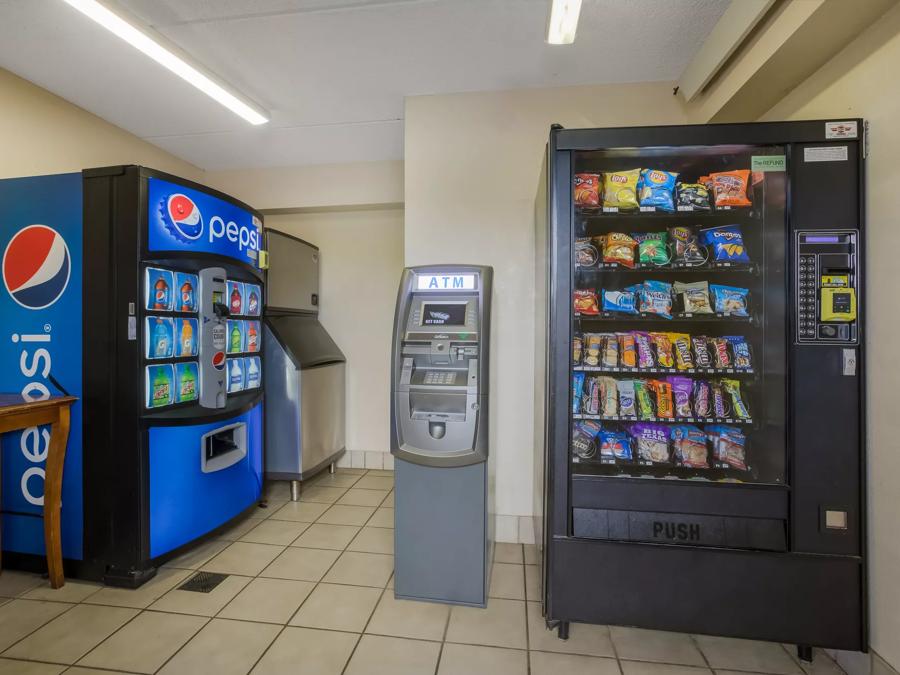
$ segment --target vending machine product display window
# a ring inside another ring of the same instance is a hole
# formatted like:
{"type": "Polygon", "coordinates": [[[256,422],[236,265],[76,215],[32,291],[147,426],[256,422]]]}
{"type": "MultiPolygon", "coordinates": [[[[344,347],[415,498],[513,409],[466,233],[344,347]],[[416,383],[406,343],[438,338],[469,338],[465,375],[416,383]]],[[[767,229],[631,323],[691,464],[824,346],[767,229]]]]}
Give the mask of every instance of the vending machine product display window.
{"type": "Polygon", "coordinates": [[[832,139],[824,122],[552,131],[536,211],[539,252],[537,312],[543,349],[536,366],[545,383],[546,443],[536,462],[543,490],[544,610],[564,635],[571,619],[860,650],[865,644],[864,490],[862,400],[862,142],[858,133],[832,139]],[[824,513],[834,513],[847,527],[830,527],[824,513]],[[814,150],[834,146],[843,150],[832,155],[814,150]]]}

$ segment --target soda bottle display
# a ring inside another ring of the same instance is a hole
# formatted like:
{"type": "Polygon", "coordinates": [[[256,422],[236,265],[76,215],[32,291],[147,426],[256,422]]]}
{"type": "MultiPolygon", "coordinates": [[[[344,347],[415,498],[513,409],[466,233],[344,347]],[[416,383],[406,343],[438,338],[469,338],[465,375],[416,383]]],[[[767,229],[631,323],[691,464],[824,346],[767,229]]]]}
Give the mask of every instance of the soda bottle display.
{"type": "Polygon", "coordinates": [[[236,315],[242,314],[242,295],[239,287],[236,283],[232,288],[230,295],[229,307],[231,314],[236,315]]]}
{"type": "Polygon", "coordinates": [[[165,310],[169,308],[169,288],[168,284],[164,278],[159,277],[154,284],[153,309],[161,310],[165,310]]]}
{"type": "Polygon", "coordinates": [[[233,322],[230,337],[229,351],[233,353],[238,353],[242,351],[242,337],[238,322],[233,322]]]}
{"type": "Polygon", "coordinates": [[[171,403],[172,390],[171,383],[172,378],[171,373],[171,367],[167,366],[158,366],[153,368],[154,370],[153,376],[151,381],[149,407],[157,407],[166,406],[171,403]]]}
{"type": "Polygon", "coordinates": [[[179,356],[184,356],[193,355],[193,328],[189,319],[183,319],[181,331],[179,356]]]}
{"type": "Polygon", "coordinates": [[[197,383],[197,363],[184,363],[176,365],[177,395],[177,402],[184,402],[196,400],[198,398],[197,383]]]}
{"type": "Polygon", "coordinates": [[[243,371],[241,359],[230,359],[230,361],[227,390],[230,392],[235,392],[243,390],[243,371]]]}
{"type": "Polygon", "coordinates": [[[190,281],[186,280],[182,285],[180,291],[181,300],[180,303],[179,311],[186,312],[190,312],[194,311],[194,289],[190,281]]]}
{"type": "Polygon", "coordinates": [[[247,351],[251,352],[255,352],[259,350],[259,346],[258,341],[259,337],[258,332],[258,323],[254,321],[247,324],[247,351]]]}
{"type": "Polygon", "coordinates": [[[260,383],[259,357],[249,357],[245,359],[246,383],[245,389],[250,389],[259,387],[260,383]]]}
{"type": "Polygon", "coordinates": [[[247,313],[254,316],[258,315],[259,305],[259,288],[255,286],[248,286],[249,290],[247,294],[247,313]]]}
{"type": "Polygon", "coordinates": [[[154,356],[157,358],[164,358],[170,355],[169,331],[164,319],[157,319],[154,334],[154,356]]]}

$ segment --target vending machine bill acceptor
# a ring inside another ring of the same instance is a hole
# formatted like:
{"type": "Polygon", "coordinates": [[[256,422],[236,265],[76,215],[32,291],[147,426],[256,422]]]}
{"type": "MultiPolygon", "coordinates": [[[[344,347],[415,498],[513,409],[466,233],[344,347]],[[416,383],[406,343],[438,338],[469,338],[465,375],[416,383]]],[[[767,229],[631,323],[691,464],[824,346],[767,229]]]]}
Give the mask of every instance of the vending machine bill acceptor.
{"type": "Polygon", "coordinates": [[[493,462],[488,449],[488,388],[492,267],[443,265],[407,268],[402,275],[396,308],[392,351],[391,450],[395,457],[395,596],[399,598],[486,606],[493,541],[493,462]]]}

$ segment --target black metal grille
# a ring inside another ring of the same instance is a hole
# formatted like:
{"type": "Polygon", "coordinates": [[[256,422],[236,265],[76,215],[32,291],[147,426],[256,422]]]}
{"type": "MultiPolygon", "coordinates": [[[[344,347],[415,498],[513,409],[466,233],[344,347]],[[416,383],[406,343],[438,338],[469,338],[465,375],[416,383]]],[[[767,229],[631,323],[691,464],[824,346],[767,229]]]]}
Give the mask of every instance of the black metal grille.
{"type": "Polygon", "coordinates": [[[224,574],[205,572],[198,572],[177,588],[181,590],[205,593],[209,593],[229,576],[224,574]]]}

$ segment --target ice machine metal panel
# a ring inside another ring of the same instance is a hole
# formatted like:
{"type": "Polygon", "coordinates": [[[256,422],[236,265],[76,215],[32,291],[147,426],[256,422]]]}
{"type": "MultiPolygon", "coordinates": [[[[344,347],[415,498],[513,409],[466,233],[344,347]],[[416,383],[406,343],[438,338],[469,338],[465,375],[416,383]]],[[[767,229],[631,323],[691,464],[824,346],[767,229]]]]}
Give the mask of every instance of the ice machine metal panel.
{"type": "Polygon", "coordinates": [[[300,239],[276,230],[266,229],[267,248],[269,255],[269,269],[266,306],[268,311],[318,312],[319,304],[319,251],[317,247],[300,239]]]}

